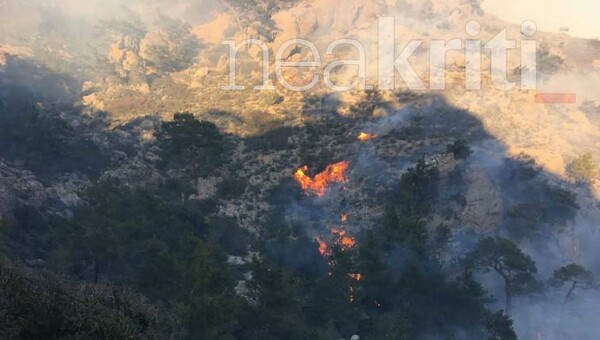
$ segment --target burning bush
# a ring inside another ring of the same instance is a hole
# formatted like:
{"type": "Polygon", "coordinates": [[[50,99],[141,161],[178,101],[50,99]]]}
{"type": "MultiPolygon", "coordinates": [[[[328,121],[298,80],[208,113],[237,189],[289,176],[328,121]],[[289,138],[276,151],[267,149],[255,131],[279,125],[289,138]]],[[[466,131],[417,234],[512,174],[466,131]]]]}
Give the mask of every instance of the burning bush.
{"type": "Polygon", "coordinates": [[[324,195],[330,183],[341,183],[346,181],[345,173],[348,168],[349,163],[345,161],[340,162],[328,165],[326,169],[312,178],[306,174],[309,168],[305,166],[297,170],[295,174],[295,178],[304,191],[308,192],[320,197],[324,195]]]}
{"type": "Polygon", "coordinates": [[[357,138],[358,140],[363,142],[368,141],[374,139],[378,137],[378,135],[374,134],[372,134],[364,132],[360,132],[360,133],[357,138]]]}

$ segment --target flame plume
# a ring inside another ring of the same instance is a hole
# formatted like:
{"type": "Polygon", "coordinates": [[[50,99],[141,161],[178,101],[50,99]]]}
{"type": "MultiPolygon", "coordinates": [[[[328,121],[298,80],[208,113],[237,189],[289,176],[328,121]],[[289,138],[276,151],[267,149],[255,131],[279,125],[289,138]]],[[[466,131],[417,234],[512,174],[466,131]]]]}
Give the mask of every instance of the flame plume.
{"type": "Polygon", "coordinates": [[[347,232],[345,230],[335,229],[335,228],[331,230],[332,235],[336,235],[337,239],[335,243],[339,246],[342,251],[345,251],[350,249],[354,247],[356,243],[356,240],[352,237],[347,236],[347,232]]]}
{"type": "Polygon", "coordinates": [[[360,132],[360,133],[357,138],[358,140],[363,142],[368,141],[374,139],[378,137],[379,136],[375,134],[371,134],[364,132],[360,132]]]}
{"type": "Polygon", "coordinates": [[[321,237],[316,237],[316,241],[318,242],[319,246],[319,252],[322,256],[326,256],[329,254],[328,247],[326,243],[319,238],[321,237]]]}
{"type": "MultiPolygon", "coordinates": [[[[347,161],[329,164],[323,171],[312,178],[307,174],[308,170],[307,165],[296,170],[294,177],[304,191],[308,194],[313,194],[319,197],[324,196],[330,184],[347,182],[345,173],[349,165],[347,161]]],[[[348,214],[342,213],[340,217],[341,224],[339,229],[335,228],[331,229],[331,237],[324,237],[316,236],[315,240],[318,244],[318,251],[327,261],[330,267],[335,267],[336,263],[332,253],[331,246],[335,246],[342,251],[347,251],[355,247],[356,241],[354,237],[348,236],[347,231],[343,229],[348,221],[348,214]]],[[[362,280],[362,273],[351,272],[347,273],[348,277],[352,282],[348,282],[348,289],[349,299],[351,303],[355,301],[353,284],[355,285],[362,280]]],[[[368,134],[367,138],[375,138],[368,134]]],[[[333,272],[329,272],[330,277],[333,272]]]]}
{"type": "Polygon", "coordinates": [[[295,174],[295,178],[304,191],[312,193],[320,197],[324,195],[330,183],[336,183],[346,182],[347,180],[344,173],[348,169],[349,163],[345,161],[340,162],[328,165],[324,171],[311,178],[306,173],[309,167],[305,166],[297,170],[295,174]]]}
{"type": "Polygon", "coordinates": [[[362,279],[362,274],[360,273],[348,273],[348,276],[353,279],[357,281],[361,281],[362,279]]]}

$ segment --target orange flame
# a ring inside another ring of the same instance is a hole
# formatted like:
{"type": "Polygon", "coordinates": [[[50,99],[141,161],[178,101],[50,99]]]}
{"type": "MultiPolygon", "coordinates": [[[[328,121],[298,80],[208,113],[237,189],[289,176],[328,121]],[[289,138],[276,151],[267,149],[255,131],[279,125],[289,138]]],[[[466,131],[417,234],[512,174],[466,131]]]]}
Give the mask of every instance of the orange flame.
{"type": "Polygon", "coordinates": [[[316,237],[316,240],[319,244],[319,248],[318,250],[319,252],[322,256],[326,256],[328,253],[328,248],[327,244],[318,237],[316,237]]]}
{"type": "Polygon", "coordinates": [[[375,134],[371,134],[364,132],[360,132],[360,133],[357,138],[360,141],[364,141],[362,142],[368,141],[374,139],[378,137],[379,136],[375,134]]]}
{"type": "Polygon", "coordinates": [[[340,218],[341,222],[347,222],[348,218],[348,215],[346,214],[342,214],[340,218]]]}
{"type": "Polygon", "coordinates": [[[333,228],[331,231],[332,234],[337,236],[340,237],[340,238],[345,236],[347,232],[344,230],[333,228]]]}
{"type": "Polygon", "coordinates": [[[324,195],[327,188],[330,183],[339,182],[345,182],[346,178],[344,174],[348,167],[349,163],[345,161],[340,162],[328,165],[324,171],[316,175],[314,178],[310,178],[306,173],[309,167],[305,166],[297,170],[295,174],[295,178],[304,191],[309,191],[320,197],[324,195]]]}
{"type": "MultiPolygon", "coordinates": [[[[348,233],[344,230],[332,228],[331,234],[337,237],[335,244],[343,251],[350,249],[355,246],[355,239],[345,235],[348,233]]],[[[336,266],[335,260],[329,257],[332,255],[327,243],[318,236],[314,239],[318,242],[319,246],[318,250],[320,254],[326,258],[330,267],[336,266]]],[[[362,280],[362,273],[347,273],[348,277],[358,282],[362,280]]],[[[355,299],[354,294],[354,289],[352,285],[349,285],[348,288],[349,302],[353,303],[355,299]]],[[[329,272],[328,275],[332,277],[332,272],[329,272]]]]}
{"type": "MultiPolygon", "coordinates": [[[[355,238],[348,236],[346,231],[344,230],[333,228],[330,233],[336,237],[334,244],[338,246],[342,251],[346,251],[353,248],[355,246],[356,242],[355,238]]],[[[328,244],[324,241],[318,236],[315,239],[319,245],[318,252],[323,256],[327,257],[331,255],[331,253],[328,244]]]]}
{"type": "Polygon", "coordinates": [[[360,273],[348,273],[348,276],[357,281],[361,281],[362,279],[362,274],[360,273]]]}
{"type": "Polygon", "coordinates": [[[343,230],[335,229],[335,228],[331,230],[331,233],[337,237],[336,243],[343,251],[348,250],[354,247],[356,243],[355,239],[351,237],[347,236],[346,237],[347,232],[343,230]]]}

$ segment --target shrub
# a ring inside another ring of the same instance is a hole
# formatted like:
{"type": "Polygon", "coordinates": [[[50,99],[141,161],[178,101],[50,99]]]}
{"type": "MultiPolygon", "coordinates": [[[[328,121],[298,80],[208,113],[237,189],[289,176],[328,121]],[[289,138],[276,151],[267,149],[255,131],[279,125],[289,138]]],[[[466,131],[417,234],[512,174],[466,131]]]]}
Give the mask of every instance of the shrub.
{"type": "Polygon", "coordinates": [[[50,339],[174,339],[182,338],[178,323],[170,312],[153,305],[144,297],[129,289],[107,284],[88,284],[70,281],[53,274],[28,270],[0,258],[0,314],[0,328],[6,338],[25,339],[45,338],[50,339]]]}
{"type": "Polygon", "coordinates": [[[157,134],[157,139],[162,152],[161,156],[165,167],[169,169],[180,169],[185,168],[192,177],[199,177],[209,175],[215,172],[223,163],[228,144],[224,137],[220,132],[215,124],[196,120],[192,114],[186,113],[179,113],[174,115],[174,121],[164,123],[161,129],[157,134]]]}
{"type": "Polygon", "coordinates": [[[592,153],[587,153],[578,157],[574,160],[567,166],[567,170],[568,174],[575,182],[579,184],[590,183],[594,180],[597,174],[597,165],[593,158],[592,153]]]}
{"type": "Polygon", "coordinates": [[[466,141],[462,139],[459,139],[454,142],[450,144],[447,145],[447,152],[451,153],[454,155],[455,159],[465,159],[471,154],[471,150],[466,141]]]}

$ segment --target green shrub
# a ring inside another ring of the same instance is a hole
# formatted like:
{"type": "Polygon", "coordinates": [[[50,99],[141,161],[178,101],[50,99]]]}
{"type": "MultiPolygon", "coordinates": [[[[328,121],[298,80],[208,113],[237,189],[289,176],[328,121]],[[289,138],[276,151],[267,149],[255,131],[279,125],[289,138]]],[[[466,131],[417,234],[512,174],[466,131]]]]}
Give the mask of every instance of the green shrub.
{"type": "Polygon", "coordinates": [[[209,175],[215,172],[223,163],[225,159],[225,154],[228,147],[228,143],[215,124],[196,120],[192,114],[188,113],[176,113],[172,122],[165,122],[157,133],[157,139],[162,152],[161,154],[164,166],[168,169],[186,169],[189,175],[195,178],[209,175]]]}
{"type": "Polygon", "coordinates": [[[596,178],[597,174],[597,163],[595,162],[591,153],[587,153],[578,157],[570,163],[567,167],[567,171],[569,175],[576,183],[580,184],[591,183],[596,178]]]}
{"type": "Polygon", "coordinates": [[[31,271],[0,258],[0,328],[4,337],[14,339],[168,339],[181,339],[183,334],[176,318],[168,311],[151,304],[146,298],[129,289],[109,284],[88,284],[70,281],[51,273],[31,271]]]}
{"type": "Polygon", "coordinates": [[[454,155],[455,159],[464,159],[468,157],[471,153],[471,150],[466,141],[462,139],[459,139],[454,142],[450,144],[447,145],[446,149],[448,153],[452,153],[454,155]]]}

